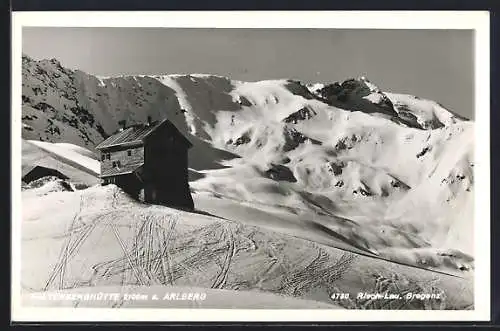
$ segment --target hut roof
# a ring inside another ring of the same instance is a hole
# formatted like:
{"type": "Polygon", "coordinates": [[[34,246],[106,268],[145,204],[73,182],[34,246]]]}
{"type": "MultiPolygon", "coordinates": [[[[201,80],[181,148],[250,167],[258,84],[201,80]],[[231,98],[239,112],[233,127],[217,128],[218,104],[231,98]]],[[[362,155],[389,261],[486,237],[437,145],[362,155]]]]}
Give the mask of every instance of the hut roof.
{"type": "Polygon", "coordinates": [[[36,179],[47,176],[56,176],[62,179],[69,179],[69,177],[59,171],[59,170],[35,164],[35,165],[26,166],[22,167],[22,181],[29,182],[36,179]]]}
{"type": "Polygon", "coordinates": [[[156,130],[160,127],[164,125],[168,125],[173,129],[176,134],[183,138],[183,139],[190,148],[191,144],[178,130],[168,119],[163,119],[165,120],[152,122],[151,124],[137,124],[127,127],[120,131],[109,137],[95,147],[98,150],[116,146],[142,144],[145,138],[152,134],[156,130]]]}

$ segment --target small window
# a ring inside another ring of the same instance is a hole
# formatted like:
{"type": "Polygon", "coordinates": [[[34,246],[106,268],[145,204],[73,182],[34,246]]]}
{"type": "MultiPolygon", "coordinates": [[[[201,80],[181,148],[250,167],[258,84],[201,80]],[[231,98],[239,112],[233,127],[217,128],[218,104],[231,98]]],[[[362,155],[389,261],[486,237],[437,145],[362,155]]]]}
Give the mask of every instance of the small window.
{"type": "Polygon", "coordinates": [[[110,153],[107,153],[106,156],[107,159],[110,160],[110,153]]]}
{"type": "Polygon", "coordinates": [[[130,150],[128,150],[127,153],[128,156],[131,156],[132,155],[132,151],[130,150]]]}
{"type": "Polygon", "coordinates": [[[117,162],[113,161],[112,166],[115,167],[116,167],[116,163],[117,162]]]}
{"type": "Polygon", "coordinates": [[[106,158],[106,154],[102,154],[101,159],[103,162],[106,158]]]}
{"type": "Polygon", "coordinates": [[[122,166],[121,165],[120,161],[116,161],[116,166],[118,167],[122,166]]]}

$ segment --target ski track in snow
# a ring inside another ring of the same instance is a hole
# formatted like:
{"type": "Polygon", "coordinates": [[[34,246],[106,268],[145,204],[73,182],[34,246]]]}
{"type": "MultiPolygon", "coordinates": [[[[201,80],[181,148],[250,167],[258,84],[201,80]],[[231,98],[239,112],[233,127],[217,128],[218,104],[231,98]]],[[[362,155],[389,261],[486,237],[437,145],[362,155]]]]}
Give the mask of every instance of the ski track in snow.
{"type": "MultiPolygon", "coordinates": [[[[76,200],[73,220],[61,219],[50,230],[54,236],[59,236],[61,230],[67,234],[57,249],[49,249],[57,241],[32,238],[22,244],[34,261],[44,255],[44,259],[55,263],[44,264],[45,271],[36,263],[24,265],[23,284],[34,291],[50,290],[69,291],[88,286],[99,288],[112,286],[124,288],[128,286],[195,286],[223,290],[252,291],[333,304],[329,297],[331,293],[349,293],[353,296],[360,291],[376,291],[383,292],[391,287],[401,292],[427,293],[441,291],[446,299],[429,302],[403,300],[397,303],[401,309],[426,309],[426,305],[458,309],[471,305],[472,293],[468,287],[468,280],[435,273],[348,252],[286,235],[201,214],[184,212],[165,207],[151,206],[145,208],[125,195],[113,184],[103,190],[97,187],[78,192],[65,193],[64,201],[76,200]],[[91,202],[97,200],[101,203],[97,206],[91,202]],[[52,271],[45,270],[54,265],[52,271]]],[[[376,303],[368,301],[347,300],[336,303],[345,308],[379,308],[376,303]]],[[[32,220],[22,224],[34,233],[51,217],[47,215],[41,215],[37,221],[32,220]]],[[[115,302],[118,307],[125,302],[115,302]]],[[[253,299],[245,304],[252,305],[253,299]]]]}

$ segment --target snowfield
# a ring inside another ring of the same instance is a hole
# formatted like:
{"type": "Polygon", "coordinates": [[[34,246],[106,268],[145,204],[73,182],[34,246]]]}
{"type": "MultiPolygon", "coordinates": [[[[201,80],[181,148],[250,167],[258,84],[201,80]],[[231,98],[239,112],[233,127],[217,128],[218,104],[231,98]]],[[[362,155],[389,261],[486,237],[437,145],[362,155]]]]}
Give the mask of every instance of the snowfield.
{"type": "Polygon", "coordinates": [[[95,159],[95,155],[90,151],[86,149],[72,144],[64,143],[55,143],[36,141],[28,141],[28,142],[58,157],[63,159],[68,162],[74,162],[88,171],[93,173],[98,176],[100,172],[100,162],[95,159]]]}
{"type": "MultiPolygon", "coordinates": [[[[379,266],[381,276],[392,278],[396,273],[411,283],[434,277],[441,279],[440,287],[452,298],[458,288],[466,294],[451,301],[454,308],[472,306],[474,197],[474,122],[461,117],[436,102],[415,96],[383,91],[365,77],[334,83],[304,84],[298,81],[284,79],[253,82],[234,81],[226,77],[199,74],[146,76],[98,77],[63,68],[57,60],[36,61],[23,56],[23,167],[43,157],[49,164],[71,173],[70,182],[83,181],[82,172],[92,176],[87,185],[96,185],[99,168],[94,146],[117,130],[122,119],[131,124],[145,121],[148,116],[157,119],[168,117],[193,144],[189,153],[190,185],[198,212],[183,215],[178,248],[178,280],[172,285],[243,290],[254,289],[332,304],[326,293],[339,282],[350,292],[370,285],[372,266],[379,266]],[[239,275],[228,276],[225,251],[240,231],[243,237],[255,232],[261,237],[255,253],[236,255],[237,264],[228,268],[239,275]],[[332,279],[301,281],[288,288],[278,276],[291,272],[290,265],[307,270],[318,268],[332,279]],[[359,275],[347,273],[339,279],[326,272],[344,254],[357,257],[351,266],[359,275]],[[199,228],[206,251],[191,251],[189,231],[181,230],[182,226],[199,228]],[[207,269],[193,270],[188,254],[213,263],[207,269]],[[216,224],[211,234],[201,231],[206,222],[216,224]],[[324,286],[324,290],[317,298],[312,288],[324,286]],[[315,256],[322,262],[306,260],[315,256]],[[251,265],[261,263],[256,271],[251,265]]],[[[45,270],[45,281],[60,289],[88,286],[138,285],[144,282],[152,286],[170,284],[167,276],[154,276],[162,264],[153,267],[145,261],[155,257],[126,256],[139,249],[131,243],[145,230],[152,246],[167,241],[168,225],[149,225],[152,218],[165,223],[171,210],[162,207],[137,204],[123,197],[110,199],[111,188],[95,186],[83,191],[55,191],[37,187],[23,190],[23,245],[28,247],[22,261],[38,254],[33,247],[46,247],[46,258],[27,262],[26,276],[45,270]],[[76,249],[71,273],[57,271],[57,257],[72,250],[63,245],[64,240],[70,241],[74,229],[87,229],[89,238],[91,230],[109,226],[114,222],[129,246],[111,244],[116,238],[115,230],[99,231],[104,241],[95,239],[88,252],[76,249]],[[117,261],[121,253],[121,267],[103,267],[116,276],[90,275],[94,266],[109,260],[117,261]],[[114,245],[109,257],[101,255],[107,245],[114,245]],[[73,220],[81,225],[76,228],[68,223],[73,220]]],[[[32,278],[28,287],[36,291],[45,289],[32,278]]]]}
{"type": "MultiPolygon", "coordinates": [[[[473,305],[472,279],[453,276],[386,261],[377,258],[350,252],[264,228],[216,217],[204,212],[187,212],[160,206],[144,205],[131,199],[113,184],[103,187],[97,186],[78,191],[61,191],[48,194],[41,188],[23,191],[22,276],[21,282],[24,294],[29,299],[31,293],[66,291],[75,293],[91,287],[96,291],[133,287],[149,287],[150,294],[163,286],[208,288],[207,299],[200,307],[220,307],[221,300],[228,299],[221,307],[255,308],[261,303],[269,307],[289,304],[293,307],[322,308],[407,309],[467,309],[473,305]],[[439,294],[439,299],[427,301],[419,300],[378,301],[354,299],[359,292],[380,292],[385,290],[390,291],[439,294]],[[330,297],[332,293],[350,293],[350,300],[333,301],[330,297]],[[238,302],[230,291],[243,291],[238,302]],[[311,300],[302,302],[287,299],[311,300]]],[[[90,302],[27,300],[30,305],[110,306],[113,302],[90,302]]],[[[176,302],[182,307],[186,302],[176,302]]]]}
{"type": "Polygon", "coordinates": [[[22,165],[23,173],[30,170],[34,166],[38,165],[58,170],[69,178],[73,184],[81,184],[87,186],[91,186],[100,182],[98,176],[100,171],[99,162],[95,160],[94,153],[81,147],[70,144],[29,141],[22,139],[22,165]]]}

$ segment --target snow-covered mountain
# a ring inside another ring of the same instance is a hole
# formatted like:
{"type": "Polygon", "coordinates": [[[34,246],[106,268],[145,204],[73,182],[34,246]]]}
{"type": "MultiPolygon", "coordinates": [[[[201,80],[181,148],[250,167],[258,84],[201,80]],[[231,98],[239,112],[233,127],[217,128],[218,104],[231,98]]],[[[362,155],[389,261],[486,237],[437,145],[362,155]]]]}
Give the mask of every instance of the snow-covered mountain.
{"type": "MultiPolygon", "coordinates": [[[[192,177],[191,188],[197,193],[248,203],[276,213],[287,213],[298,218],[314,215],[316,221],[348,242],[353,242],[369,252],[387,257],[430,266],[444,256],[452,256],[463,262],[462,256],[472,255],[473,209],[473,165],[474,123],[455,114],[435,102],[408,95],[384,92],[364,77],[331,84],[306,84],[290,80],[243,82],[219,76],[201,74],[115,77],[105,78],[63,68],[57,60],[36,61],[23,55],[23,139],[58,143],[69,143],[90,149],[118,129],[120,120],[129,123],[144,122],[149,115],[154,119],[168,117],[194,144],[189,156],[192,177]]],[[[470,265],[453,266],[468,269],[470,265]]]]}

